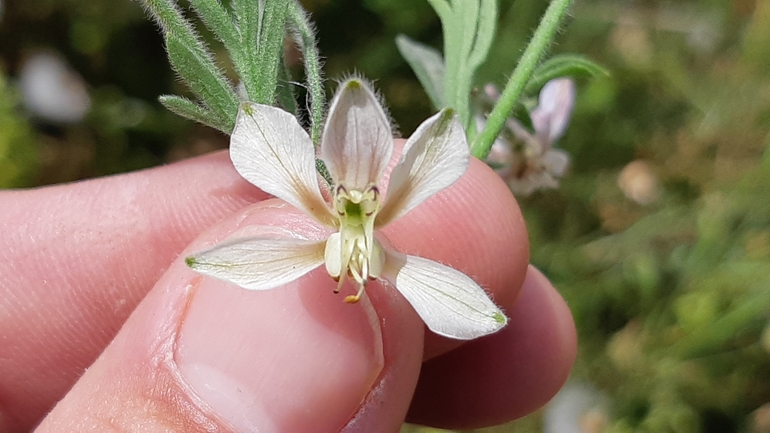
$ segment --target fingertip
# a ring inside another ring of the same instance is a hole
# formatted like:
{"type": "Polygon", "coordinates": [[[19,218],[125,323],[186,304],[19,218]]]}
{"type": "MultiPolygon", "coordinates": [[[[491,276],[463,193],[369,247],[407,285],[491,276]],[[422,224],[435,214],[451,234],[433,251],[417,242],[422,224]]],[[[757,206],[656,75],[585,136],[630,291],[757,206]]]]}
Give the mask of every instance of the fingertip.
{"type": "MultiPolygon", "coordinates": [[[[526,277],[525,284],[535,287],[540,287],[549,297],[553,320],[554,321],[559,350],[565,361],[570,361],[563,365],[570,367],[567,372],[568,373],[577,355],[577,332],[574,320],[570,309],[566,301],[550,281],[540,270],[533,266],[529,265],[526,277]]],[[[557,386],[560,390],[561,385],[557,386]]]]}
{"type": "Polygon", "coordinates": [[[0,334],[6,339],[0,347],[0,370],[0,413],[7,413],[4,421],[19,430],[30,430],[73,385],[82,372],[99,356],[133,310],[172,262],[177,254],[204,229],[248,204],[267,198],[266,194],[244,180],[234,169],[226,150],[150,169],[113,176],[27,190],[2,191],[0,195],[0,227],[13,227],[0,238],[0,309],[9,313],[0,322],[0,334]]]}
{"type": "Polygon", "coordinates": [[[174,263],[133,314],[110,346],[45,420],[39,431],[135,431],[149,427],[181,431],[221,429],[239,431],[376,431],[373,426],[388,426],[391,432],[403,421],[420,369],[423,345],[421,321],[391,289],[372,283],[367,289],[368,296],[356,304],[345,304],[333,291],[336,284],[320,269],[281,288],[260,292],[250,291],[194,273],[184,265],[184,256],[254,224],[279,225],[291,220],[301,230],[314,228],[299,211],[273,199],[245,209],[204,233],[174,263]]]}
{"type": "MultiPolygon", "coordinates": [[[[514,303],[526,275],[529,258],[529,243],[525,223],[520,210],[509,189],[496,173],[478,159],[472,158],[467,172],[453,185],[433,196],[401,218],[384,228],[383,232],[398,251],[434,260],[463,272],[472,278],[493,297],[494,301],[505,309],[514,303]]],[[[428,333],[426,337],[426,359],[438,355],[458,346],[459,342],[428,333]]]]}
{"type": "Polygon", "coordinates": [[[518,299],[508,311],[510,316],[509,324],[499,333],[469,343],[449,353],[426,362],[424,366],[407,421],[445,428],[467,429],[500,424],[531,413],[545,404],[557,393],[568,377],[576,356],[576,333],[571,314],[564,300],[542,274],[534,268],[530,267],[518,299]]]}

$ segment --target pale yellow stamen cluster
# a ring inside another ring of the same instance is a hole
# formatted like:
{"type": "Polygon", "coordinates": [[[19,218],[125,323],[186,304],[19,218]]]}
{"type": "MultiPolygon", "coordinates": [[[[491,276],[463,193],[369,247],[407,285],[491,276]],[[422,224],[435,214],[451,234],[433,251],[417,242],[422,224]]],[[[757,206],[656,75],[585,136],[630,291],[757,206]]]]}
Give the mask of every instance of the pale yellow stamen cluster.
{"type": "Polygon", "coordinates": [[[331,277],[338,281],[336,292],[340,290],[346,276],[352,277],[359,286],[358,293],[345,297],[345,302],[354,303],[358,301],[363,292],[368,281],[379,277],[384,264],[384,253],[380,244],[374,237],[374,221],[380,206],[380,195],[376,185],[370,184],[362,191],[354,189],[348,190],[342,185],[337,186],[334,191],[333,208],[339,220],[339,232],[333,234],[328,238],[325,248],[325,261],[327,271],[331,277]]]}

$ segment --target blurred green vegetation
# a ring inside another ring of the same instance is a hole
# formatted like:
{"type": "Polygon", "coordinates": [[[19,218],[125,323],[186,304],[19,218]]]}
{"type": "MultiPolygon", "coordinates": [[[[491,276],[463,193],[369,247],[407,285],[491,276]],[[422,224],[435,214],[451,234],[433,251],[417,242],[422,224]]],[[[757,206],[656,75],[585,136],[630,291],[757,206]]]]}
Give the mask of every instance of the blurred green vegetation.
{"type": "Polygon", "coordinates": [[[0,69],[0,187],[21,187],[32,183],[38,166],[36,146],[34,145],[36,138],[31,127],[15,112],[18,96],[9,87],[6,78],[0,69]]]}
{"type": "MultiPolygon", "coordinates": [[[[533,262],[549,276],[568,301],[578,324],[580,352],[572,380],[592,383],[610,402],[591,423],[584,422],[583,432],[761,433],[770,431],[770,107],[770,2],[759,0],[721,0],[639,1],[579,0],[553,51],[581,53],[611,70],[610,78],[579,82],[574,118],[559,146],[572,155],[572,168],[559,189],[519,199],[530,229],[533,262]]],[[[161,93],[184,93],[169,70],[160,35],[135,2],[127,0],[28,0],[7,3],[0,29],[0,187],[37,186],[148,167],[227,146],[226,136],[166,113],[156,100],[161,93]],[[25,58],[39,49],[59,52],[86,81],[92,107],[81,123],[55,124],[25,111],[16,82],[25,58]]],[[[411,0],[309,0],[304,2],[317,24],[328,77],[334,79],[356,70],[375,80],[405,136],[431,112],[430,103],[392,41],[399,32],[440,48],[440,23],[426,2],[411,0]]],[[[547,3],[543,0],[501,0],[501,24],[491,58],[480,74],[479,83],[504,83],[547,3]]],[[[547,410],[510,425],[483,430],[487,432],[539,432],[547,410]]],[[[405,431],[426,433],[434,429],[405,427],[405,431]]]]}

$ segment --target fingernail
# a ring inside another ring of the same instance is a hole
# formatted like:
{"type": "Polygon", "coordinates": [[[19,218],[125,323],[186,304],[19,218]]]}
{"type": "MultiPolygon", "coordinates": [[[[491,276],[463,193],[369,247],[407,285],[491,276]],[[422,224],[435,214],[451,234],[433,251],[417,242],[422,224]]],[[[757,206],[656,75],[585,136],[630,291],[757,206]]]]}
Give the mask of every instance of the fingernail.
{"type": "Polygon", "coordinates": [[[357,304],[345,304],[342,296],[332,293],[336,283],[319,269],[284,287],[262,292],[249,291],[227,283],[205,277],[198,278],[191,301],[182,324],[175,351],[175,360],[181,377],[202,402],[223,421],[239,432],[269,432],[340,430],[356,412],[377,379],[383,367],[382,340],[379,323],[371,304],[363,300],[357,304]]]}

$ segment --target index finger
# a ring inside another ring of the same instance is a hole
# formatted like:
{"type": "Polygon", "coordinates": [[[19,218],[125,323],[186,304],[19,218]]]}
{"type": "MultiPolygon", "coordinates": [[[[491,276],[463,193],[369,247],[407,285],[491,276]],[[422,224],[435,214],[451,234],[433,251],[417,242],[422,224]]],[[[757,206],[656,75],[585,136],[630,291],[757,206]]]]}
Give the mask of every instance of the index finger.
{"type": "Polygon", "coordinates": [[[117,332],[132,311],[183,248],[205,228],[249,203],[269,197],[241,178],[232,167],[225,151],[166,166],[117,176],[31,190],[0,192],[0,337],[0,431],[25,431],[35,424],[72,385],[85,368],[92,363],[117,332]]]}

